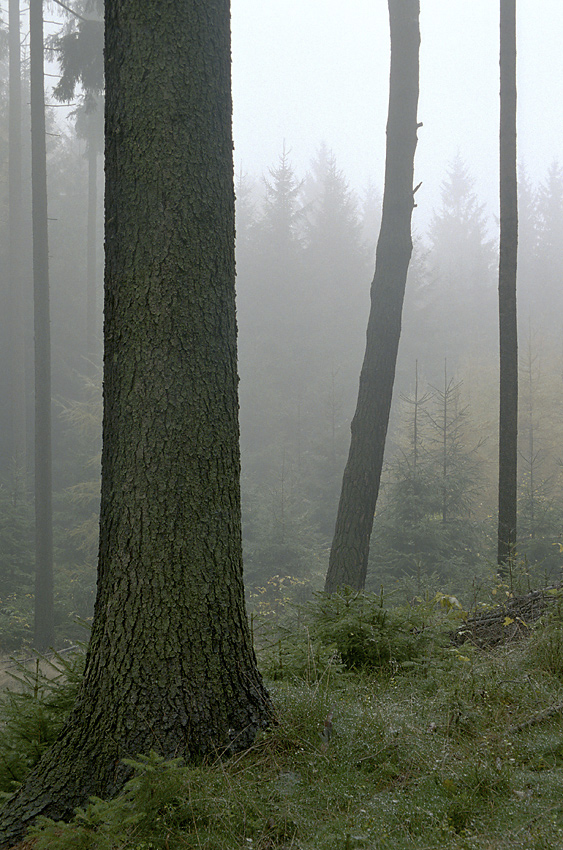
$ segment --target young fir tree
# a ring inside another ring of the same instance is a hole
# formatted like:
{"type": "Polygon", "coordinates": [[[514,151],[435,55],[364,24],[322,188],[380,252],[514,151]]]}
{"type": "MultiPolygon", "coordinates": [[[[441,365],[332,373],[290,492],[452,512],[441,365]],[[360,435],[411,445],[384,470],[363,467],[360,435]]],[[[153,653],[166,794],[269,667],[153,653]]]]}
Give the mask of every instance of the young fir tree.
{"type": "MultiPolygon", "coordinates": [[[[349,350],[349,341],[361,337],[365,322],[365,283],[369,276],[368,253],[364,243],[356,196],[351,190],[344,174],[338,167],[334,154],[322,145],[311,165],[311,174],[305,182],[305,243],[304,260],[308,301],[308,315],[317,317],[309,335],[318,356],[340,368],[348,352],[342,349],[343,339],[349,350]]],[[[358,350],[358,361],[361,354],[358,350]]]]}
{"type": "Polygon", "coordinates": [[[545,306],[542,302],[543,298],[543,287],[537,285],[541,278],[541,272],[538,262],[539,232],[538,195],[536,188],[532,183],[526,168],[522,165],[519,169],[518,184],[518,271],[519,303],[521,319],[524,323],[535,324],[545,311],[545,306]]]}
{"type": "Polygon", "coordinates": [[[375,519],[371,558],[374,586],[405,576],[417,576],[420,580],[422,575],[429,572],[432,553],[437,551],[434,528],[431,524],[439,509],[439,498],[429,448],[428,430],[430,421],[428,409],[433,394],[421,391],[417,362],[415,369],[415,381],[412,395],[402,395],[403,413],[399,439],[392,459],[387,468],[381,500],[375,519]]]}
{"type": "Polygon", "coordinates": [[[381,512],[375,519],[373,564],[377,569],[374,579],[377,585],[384,579],[406,577],[416,580],[418,593],[430,583],[443,586],[457,587],[458,592],[478,571],[483,542],[481,529],[472,512],[480,482],[478,446],[467,446],[468,413],[461,399],[461,383],[449,378],[445,371],[443,386],[421,394],[417,377],[414,394],[405,398],[406,416],[402,426],[403,440],[391,463],[381,512]]]}
{"type": "Polygon", "coordinates": [[[543,332],[551,337],[554,344],[560,339],[560,325],[558,317],[563,307],[563,276],[561,270],[561,246],[563,238],[563,170],[556,160],[550,165],[545,179],[540,186],[537,193],[537,251],[532,308],[536,322],[541,322],[543,332]]]}
{"type": "Polygon", "coordinates": [[[519,452],[519,493],[518,510],[519,518],[518,551],[519,558],[525,561],[530,572],[540,581],[547,576],[556,579],[561,563],[561,554],[557,545],[561,532],[561,503],[557,496],[561,482],[560,445],[560,406],[554,386],[558,381],[549,380],[542,367],[544,357],[536,335],[530,325],[520,365],[520,396],[519,432],[521,436],[519,452]]]}
{"type": "Polygon", "coordinates": [[[426,285],[420,295],[427,334],[417,355],[424,364],[426,373],[435,381],[439,381],[445,355],[454,370],[461,363],[464,357],[487,346],[493,347],[490,340],[495,338],[496,323],[495,294],[493,271],[495,260],[493,242],[488,238],[485,210],[473,190],[473,180],[459,154],[451,164],[441,187],[441,206],[432,217],[428,233],[429,250],[426,259],[426,285]]]}

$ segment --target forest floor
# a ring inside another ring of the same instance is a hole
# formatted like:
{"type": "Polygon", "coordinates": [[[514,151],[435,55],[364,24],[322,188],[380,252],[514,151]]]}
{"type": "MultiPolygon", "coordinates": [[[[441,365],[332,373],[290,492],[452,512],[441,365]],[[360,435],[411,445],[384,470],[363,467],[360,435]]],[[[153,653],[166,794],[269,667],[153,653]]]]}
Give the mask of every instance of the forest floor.
{"type": "MultiPolygon", "coordinates": [[[[45,826],[31,846],[40,850],[86,849],[105,850],[196,850],[355,850],[363,847],[378,850],[549,850],[563,846],[563,622],[559,611],[537,623],[526,638],[499,643],[491,649],[445,639],[439,630],[420,654],[397,663],[392,652],[388,664],[347,670],[338,651],[303,626],[300,635],[289,629],[269,633],[272,640],[262,640],[259,656],[276,709],[276,720],[249,751],[208,765],[187,767],[178,762],[163,762],[153,755],[138,759],[136,774],[122,796],[111,802],[96,801],[69,826],[45,826]]],[[[377,641],[384,632],[366,627],[367,617],[360,626],[366,639],[377,641]]]]}

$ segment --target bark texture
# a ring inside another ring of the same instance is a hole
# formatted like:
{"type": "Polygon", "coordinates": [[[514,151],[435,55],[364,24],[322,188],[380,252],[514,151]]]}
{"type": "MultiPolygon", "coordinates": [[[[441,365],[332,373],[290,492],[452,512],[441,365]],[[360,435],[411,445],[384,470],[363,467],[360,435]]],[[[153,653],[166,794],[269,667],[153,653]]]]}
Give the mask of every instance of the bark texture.
{"type": "Polygon", "coordinates": [[[51,427],[51,353],[47,189],[44,76],[43,0],[30,0],[30,68],[32,207],[34,310],[35,435],[35,571],[34,646],[42,652],[54,643],[53,541],[52,518],[52,450],[51,427]]]}
{"type": "Polygon", "coordinates": [[[369,547],[380,480],[393,388],[407,273],[412,252],[411,221],[414,204],[413,193],[414,158],[417,140],[417,112],[419,85],[419,0],[389,0],[391,43],[391,60],[385,182],[381,227],[376,254],[376,267],[371,292],[371,306],[368,324],[365,355],[361,372],[357,405],[351,428],[351,443],[343,481],[325,588],[328,593],[346,585],[361,591],[365,585],[369,547]]]}
{"type": "Polygon", "coordinates": [[[76,706],[60,738],[6,808],[0,846],[6,847],[39,813],[65,819],[91,795],[112,796],[128,777],[120,759],[153,749],[165,756],[194,759],[247,747],[270,718],[271,706],[257,669],[245,612],[242,577],[234,277],[234,201],[232,163],[229,0],[106,0],[106,230],[104,400],[100,553],[97,601],[84,681],[76,706]]]}
{"type": "Polygon", "coordinates": [[[500,384],[499,452],[498,527],[498,566],[500,575],[508,575],[515,555],[517,527],[517,449],[518,427],[518,359],[516,283],[517,275],[518,221],[517,196],[517,137],[516,122],[517,100],[516,77],[516,0],[501,0],[500,5],[500,231],[499,300],[500,384]]]}

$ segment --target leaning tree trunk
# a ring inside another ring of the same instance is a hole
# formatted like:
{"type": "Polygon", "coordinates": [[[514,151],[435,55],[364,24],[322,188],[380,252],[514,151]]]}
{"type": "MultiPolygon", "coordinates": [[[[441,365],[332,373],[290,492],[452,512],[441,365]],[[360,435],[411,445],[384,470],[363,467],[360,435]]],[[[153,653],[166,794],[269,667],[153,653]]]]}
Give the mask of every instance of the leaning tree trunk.
{"type": "Polygon", "coordinates": [[[417,112],[419,81],[419,0],[389,0],[391,39],[391,61],[385,183],[381,227],[377,248],[375,273],[371,293],[371,307],[368,325],[365,356],[361,372],[358,401],[351,427],[351,444],[343,481],[325,588],[328,593],[346,585],[361,591],[365,584],[370,539],[379,487],[393,388],[407,273],[412,252],[411,221],[414,204],[413,180],[414,158],[417,140],[417,112]]]}
{"type": "Polygon", "coordinates": [[[257,669],[245,612],[242,571],[234,265],[234,203],[232,159],[229,1],[203,3],[199,0],[114,0],[106,5],[106,226],[104,410],[98,593],[84,679],[76,705],[59,738],[3,812],[0,847],[40,814],[66,819],[93,794],[109,797],[119,791],[129,774],[121,759],[154,750],[166,757],[181,756],[191,760],[247,747],[270,716],[271,706],[257,669]]]}
{"type": "Polygon", "coordinates": [[[516,0],[501,0],[500,5],[500,251],[499,276],[500,381],[498,532],[498,573],[505,577],[509,576],[515,555],[517,524],[517,447],[518,425],[518,356],[516,286],[517,270],[518,222],[517,198],[516,117],[517,94],[516,79],[516,0]]]}
{"type": "Polygon", "coordinates": [[[35,386],[35,607],[34,646],[44,652],[54,641],[53,562],[51,423],[51,372],[48,235],[44,80],[43,31],[43,0],[30,0],[30,77],[32,184],[33,278],[34,282],[35,386]]]}

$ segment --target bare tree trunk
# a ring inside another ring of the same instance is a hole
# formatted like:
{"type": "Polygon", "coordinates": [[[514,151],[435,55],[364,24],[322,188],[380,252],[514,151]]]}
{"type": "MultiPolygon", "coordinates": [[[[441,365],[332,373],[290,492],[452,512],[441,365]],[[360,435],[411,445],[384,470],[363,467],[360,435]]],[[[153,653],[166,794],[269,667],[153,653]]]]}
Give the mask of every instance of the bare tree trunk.
{"type": "Polygon", "coordinates": [[[389,0],[391,39],[391,61],[385,183],[381,228],[377,248],[375,273],[371,293],[371,307],[367,331],[366,350],[361,373],[357,406],[351,429],[351,444],[343,481],[325,588],[328,593],[346,585],[361,591],[365,585],[370,539],[379,488],[394,380],[406,279],[412,251],[411,221],[414,204],[413,191],[414,156],[417,142],[417,110],[419,86],[420,0],[389,0]]]}
{"type": "Polygon", "coordinates": [[[11,451],[14,464],[15,481],[20,480],[24,482],[27,462],[26,441],[25,344],[23,312],[22,238],[23,217],[22,212],[22,121],[20,5],[18,0],[9,0],[9,171],[8,175],[9,189],[9,304],[10,314],[9,321],[11,337],[10,346],[11,370],[11,396],[10,403],[12,414],[11,451]]]}
{"type": "MultiPolygon", "coordinates": [[[[96,324],[97,312],[96,308],[97,276],[97,176],[98,151],[93,129],[87,142],[88,184],[87,234],[87,271],[86,294],[86,343],[87,371],[91,372],[96,359],[96,341],[97,331],[96,324]]],[[[95,118],[92,114],[89,121],[94,122],[95,118]]]]}
{"type": "Polygon", "coordinates": [[[61,735],[2,810],[0,847],[7,847],[40,814],[66,819],[92,795],[115,796],[131,773],[123,759],[154,750],[167,758],[182,756],[188,760],[236,751],[248,746],[271,716],[271,705],[257,668],[245,611],[242,564],[235,296],[233,163],[232,158],[229,0],[204,4],[199,0],[114,0],[106,5],[106,122],[104,412],[98,591],[85,672],[77,701],[61,735]]]}
{"type": "Polygon", "coordinates": [[[515,556],[517,526],[517,447],[518,425],[518,356],[516,288],[518,235],[516,133],[516,0],[501,0],[500,5],[500,251],[499,276],[500,381],[498,535],[498,555],[497,559],[499,574],[508,576],[515,556]]]}
{"type": "Polygon", "coordinates": [[[30,79],[31,101],[32,179],[33,277],[34,281],[35,381],[35,520],[36,524],[35,613],[34,644],[37,649],[44,650],[54,642],[53,592],[52,486],[51,431],[51,372],[48,237],[44,79],[43,34],[43,0],[30,0],[30,79]]]}

